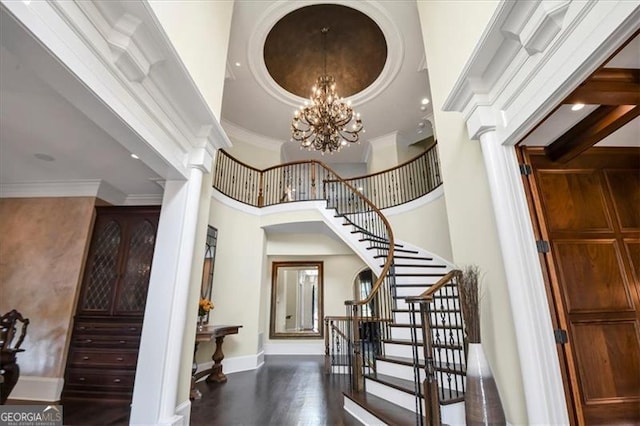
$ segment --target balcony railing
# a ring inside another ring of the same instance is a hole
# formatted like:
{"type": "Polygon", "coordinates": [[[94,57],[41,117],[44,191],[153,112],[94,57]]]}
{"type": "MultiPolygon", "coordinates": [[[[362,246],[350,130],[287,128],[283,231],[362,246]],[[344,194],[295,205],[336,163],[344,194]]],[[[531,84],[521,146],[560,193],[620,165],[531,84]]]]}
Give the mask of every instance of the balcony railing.
{"type": "MultiPolygon", "coordinates": [[[[340,192],[326,193],[337,186],[335,177],[325,169],[316,167],[312,163],[304,161],[288,163],[261,170],[248,165],[236,159],[224,151],[220,151],[217,156],[213,182],[214,188],[233,199],[252,206],[259,207],[294,201],[319,200],[341,196],[340,192]]],[[[377,207],[381,209],[397,206],[424,196],[442,184],[441,180],[437,145],[434,144],[422,154],[396,167],[370,175],[356,177],[343,180],[359,191],[377,207]]],[[[333,202],[348,203],[348,199],[342,200],[334,199],[333,202]]]]}

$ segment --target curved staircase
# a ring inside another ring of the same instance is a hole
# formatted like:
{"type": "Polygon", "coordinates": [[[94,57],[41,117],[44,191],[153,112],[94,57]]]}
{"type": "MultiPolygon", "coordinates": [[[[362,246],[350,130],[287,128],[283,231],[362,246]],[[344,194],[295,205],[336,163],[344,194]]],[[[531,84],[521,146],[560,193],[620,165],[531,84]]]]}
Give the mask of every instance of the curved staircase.
{"type": "MultiPolygon", "coordinates": [[[[416,386],[416,374],[420,385],[426,378],[425,359],[420,315],[413,315],[406,298],[420,295],[452,271],[453,267],[449,262],[421,248],[396,240],[393,252],[393,271],[390,275],[393,304],[392,321],[388,324],[389,334],[380,340],[380,352],[375,354],[373,366],[364,375],[364,389],[357,391],[345,392],[345,409],[364,424],[414,425],[423,424],[425,407],[423,391],[415,391],[423,386],[416,386]]],[[[439,296],[446,301],[432,313],[431,327],[433,358],[439,360],[433,364],[434,372],[439,381],[440,420],[446,424],[464,424],[464,388],[465,360],[463,340],[463,331],[455,284],[448,284],[449,294],[439,296]],[[442,323],[441,314],[458,316],[458,321],[442,323]],[[449,298],[448,312],[442,312],[449,298]]],[[[376,275],[381,272],[388,255],[388,242],[370,233],[351,222],[348,215],[340,215],[333,209],[328,209],[324,220],[337,234],[361,256],[376,275]]]]}

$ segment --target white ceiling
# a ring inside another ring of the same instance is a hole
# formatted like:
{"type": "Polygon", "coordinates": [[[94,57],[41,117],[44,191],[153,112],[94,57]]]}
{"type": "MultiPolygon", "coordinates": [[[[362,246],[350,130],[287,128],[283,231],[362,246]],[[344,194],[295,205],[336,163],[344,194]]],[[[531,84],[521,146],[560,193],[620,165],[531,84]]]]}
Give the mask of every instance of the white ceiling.
{"type": "MultiPolygon", "coordinates": [[[[35,55],[50,55],[42,47],[38,47],[22,27],[11,23],[11,19],[2,8],[0,34],[0,191],[11,185],[40,185],[43,181],[64,183],[99,181],[124,196],[160,197],[162,189],[156,182],[164,177],[163,173],[131,158],[125,141],[96,124],[44,81],[49,70],[27,65],[35,55]],[[53,162],[36,158],[36,154],[53,157],[53,162]],[[24,46],[28,43],[33,45],[26,56],[24,46]]],[[[426,124],[424,133],[418,133],[419,124],[430,111],[431,105],[425,112],[420,109],[421,98],[429,97],[428,78],[423,55],[423,46],[415,2],[375,2],[377,8],[366,10],[378,22],[386,35],[397,41],[389,44],[390,64],[385,77],[366,93],[354,97],[355,109],[362,114],[366,130],[363,144],[346,149],[333,156],[325,156],[324,162],[360,163],[366,153],[368,140],[375,144],[377,138],[399,131],[410,143],[430,135],[430,124],[426,124]]],[[[264,82],[269,77],[262,72],[260,64],[249,66],[249,52],[268,30],[270,21],[276,22],[281,5],[296,6],[298,2],[284,2],[237,0],[235,8],[228,60],[231,78],[226,79],[222,111],[223,125],[226,129],[236,128],[255,137],[254,143],[266,144],[272,147],[288,140],[291,116],[297,99],[264,82]]],[[[562,107],[554,117],[529,136],[527,144],[546,145],[580,117],[562,107]]],[[[630,54],[620,56],[612,66],[640,65],[639,45],[637,41],[624,50],[630,54]]],[[[640,123],[637,119],[617,132],[627,132],[637,136],[640,123]]],[[[296,144],[287,142],[288,156],[298,155],[306,157],[307,152],[299,150],[296,144]]],[[[364,7],[373,3],[362,1],[349,4],[364,7]]],[[[261,55],[255,55],[254,61],[262,61],[261,55]]],[[[604,143],[617,145],[614,139],[604,143]]]]}
{"type": "MultiPolygon", "coordinates": [[[[430,99],[428,75],[424,58],[424,50],[416,3],[408,1],[398,2],[377,2],[374,8],[370,2],[348,2],[348,6],[356,8],[369,15],[381,28],[387,40],[389,53],[383,72],[370,88],[350,98],[353,102],[354,109],[361,114],[365,129],[360,146],[355,145],[329,156],[324,156],[323,161],[352,163],[364,161],[367,150],[367,143],[397,130],[411,144],[432,134],[429,123],[424,119],[432,111],[429,103],[425,111],[421,110],[421,99],[430,99]],[[418,125],[425,122],[424,130],[418,125]]],[[[284,141],[286,153],[283,157],[290,161],[309,158],[318,158],[318,154],[299,149],[298,144],[290,141],[290,128],[293,112],[305,100],[287,92],[276,84],[267,72],[261,49],[269,29],[294,7],[300,7],[300,3],[265,1],[236,0],[234,10],[228,56],[228,77],[225,81],[222,113],[223,125],[231,134],[236,126],[253,133],[253,137],[264,144],[279,147],[284,141]]],[[[305,5],[321,2],[304,2],[305,5]]]]}

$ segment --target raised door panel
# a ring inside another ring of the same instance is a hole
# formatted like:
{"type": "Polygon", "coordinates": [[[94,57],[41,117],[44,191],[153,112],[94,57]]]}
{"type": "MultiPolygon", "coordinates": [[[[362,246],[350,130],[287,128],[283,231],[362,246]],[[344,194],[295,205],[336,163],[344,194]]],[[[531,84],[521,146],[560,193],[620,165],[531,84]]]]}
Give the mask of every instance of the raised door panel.
{"type": "Polygon", "coordinates": [[[606,201],[603,193],[598,174],[591,171],[554,171],[539,171],[539,183],[546,214],[547,223],[551,232],[603,232],[612,231],[612,224],[606,208],[606,201]]]}
{"type": "Polygon", "coordinates": [[[558,241],[554,243],[553,248],[557,261],[561,287],[569,314],[592,312],[630,311],[634,309],[629,287],[619,249],[615,240],[582,240],[558,241]]]}
{"type": "Polygon", "coordinates": [[[615,212],[621,228],[624,231],[636,231],[640,230],[640,173],[636,170],[605,170],[606,180],[612,196],[615,212]]]}
{"type": "Polygon", "coordinates": [[[638,343],[640,336],[636,321],[630,321],[574,323],[573,327],[578,357],[582,390],[586,404],[603,403],[613,400],[630,399],[640,403],[640,347],[638,343]],[[600,374],[592,374],[596,371],[600,374]]]}

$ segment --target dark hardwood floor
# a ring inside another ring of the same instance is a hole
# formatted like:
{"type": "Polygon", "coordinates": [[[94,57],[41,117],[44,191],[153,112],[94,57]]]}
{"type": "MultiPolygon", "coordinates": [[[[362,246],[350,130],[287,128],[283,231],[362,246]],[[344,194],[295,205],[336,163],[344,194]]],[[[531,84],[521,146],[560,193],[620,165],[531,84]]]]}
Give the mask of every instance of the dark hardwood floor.
{"type": "MultiPolygon", "coordinates": [[[[229,374],[227,384],[209,384],[203,381],[196,385],[202,393],[203,399],[192,401],[191,425],[247,426],[268,425],[280,426],[299,425],[310,425],[353,426],[361,424],[343,410],[343,399],[342,392],[348,386],[347,377],[325,375],[323,369],[323,356],[267,356],[264,365],[258,370],[229,374]]],[[[129,409],[128,404],[80,403],[66,402],[63,406],[64,424],[76,426],[95,425],[128,425],[129,409]]]]}

